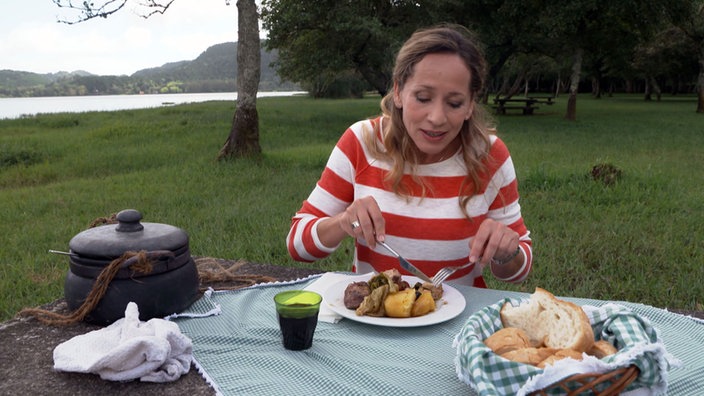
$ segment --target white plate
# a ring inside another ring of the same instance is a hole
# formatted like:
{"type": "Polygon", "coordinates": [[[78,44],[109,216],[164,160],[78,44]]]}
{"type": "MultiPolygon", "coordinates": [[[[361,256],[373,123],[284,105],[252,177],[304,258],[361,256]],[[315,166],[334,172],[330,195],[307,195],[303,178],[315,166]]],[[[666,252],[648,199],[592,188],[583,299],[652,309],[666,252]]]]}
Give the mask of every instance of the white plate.
{"type": "MultiPolygon", "coordinates": [[[[345,318],[359,322],[373,325],[391,327],[415,327],[431,325],[444,322],[454,318],[461,314],[464,310],[466,303],[464,296],[454,288],[446,284],[443,284],[443,295],[441,299],[436,301],[436,310],[428,314],[419,317],[405,318],[376,317],[368,316],[360,316],[356,315],[355,311],[345,307],[344,302],[344,292],[348,284],[356,281],[369,280],[371,276],[365,276],[364,278],[356,279],[351,278],[334,284],[323,293],[323,303],[327,305],[331,310],[345,318]]],[[[422,282],[420,279],[412,276],[402,276],[411,286],[418,282],[422,282]]]]}

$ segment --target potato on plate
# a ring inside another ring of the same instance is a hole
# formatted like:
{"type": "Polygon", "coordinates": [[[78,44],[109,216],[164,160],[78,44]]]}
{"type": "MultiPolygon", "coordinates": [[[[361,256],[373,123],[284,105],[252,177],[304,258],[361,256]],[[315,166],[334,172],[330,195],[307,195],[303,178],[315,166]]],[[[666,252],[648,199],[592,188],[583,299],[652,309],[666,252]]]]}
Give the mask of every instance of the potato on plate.
{"type": "Polygon", "coordinates": [[[406,318],[411,317],[411,313],[416,297],[415,289],[411,288],[407,288],[407,289],[393,293],[389,293],[384,301],[384,307],[386,314],[386,316],[398,318],[406,318]]]}
{"type": "Polygon", "coordinates": [[[430,290],[425,290],[425,289],[421,291],[420,297],[419,295],[413,304],[411,311],[411,316],[413,317],[422,316],[434,311],[436,308],[435,301],[430,290]]]}

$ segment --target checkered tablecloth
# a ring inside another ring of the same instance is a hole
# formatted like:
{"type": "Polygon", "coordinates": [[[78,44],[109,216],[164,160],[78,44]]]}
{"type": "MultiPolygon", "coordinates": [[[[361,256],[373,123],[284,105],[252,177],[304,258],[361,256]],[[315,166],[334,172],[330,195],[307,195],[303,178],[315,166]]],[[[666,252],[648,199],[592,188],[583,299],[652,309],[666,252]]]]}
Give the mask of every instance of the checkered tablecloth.
{"type": "MultiPolygon", "coordinates": [[[[304,288],[320,277],[314,276],[294,282],[265,284],[233,291],[215,292],[196,302],[185,314],[205,316],[174,318],[182,332],[193,340],[195,361],[201,373],[220,395],[477,395],[476,391],[458,377],[455,364],[457,350],[453,343],[473,314],[507,298],[528,298],[528,294],[453,285],[465,297],[467,304],[463,313],[458,317],[436,325],[410,328],[381,327],[344,319],[337,323],[318,322],[312,348],[304,351],[287,351],[282,346],[272,298],[278,291],[304,288]],[[210,312],[219,312],[218,316],[206,316],[210,312]]],[[[668,395],[692,395],[704,389],[704,356],[701,352],[704,344],[704,322],[649,306],[619,302],[620,306],[650,320],[668,351],[683,362],[682,367],[672,369],[668,374],[668,395]]],[[[604,306],[605,301],[567,299],[581,305],[604,306]]]]}

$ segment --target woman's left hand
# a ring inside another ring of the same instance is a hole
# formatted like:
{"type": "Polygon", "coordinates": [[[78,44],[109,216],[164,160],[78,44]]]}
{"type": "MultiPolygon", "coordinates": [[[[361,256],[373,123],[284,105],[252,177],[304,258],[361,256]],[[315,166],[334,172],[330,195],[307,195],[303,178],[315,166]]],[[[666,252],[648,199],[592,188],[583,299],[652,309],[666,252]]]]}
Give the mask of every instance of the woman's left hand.
{"type": "Polygon", "coordinates": [[[490,264],[492,258],[501,259],[505,257],[509,257],[515,252],[519,245],[519,234],[504,224],[492,219],[486,219],[481,223],[477,232],[470,245],[470,254],[469,261],[479,263],[483,268],[490,264]]]}

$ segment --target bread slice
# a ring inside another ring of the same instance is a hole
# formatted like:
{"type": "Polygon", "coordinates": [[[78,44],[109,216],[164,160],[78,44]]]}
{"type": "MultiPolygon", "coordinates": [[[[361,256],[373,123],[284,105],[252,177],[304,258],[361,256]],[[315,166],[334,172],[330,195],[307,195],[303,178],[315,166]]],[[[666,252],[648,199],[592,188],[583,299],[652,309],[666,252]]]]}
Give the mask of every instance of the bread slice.
{"type": "Polygon", "coordinates": [[[594,335],[588,318],[582,308],[570,302],[558,299],[551,293],[541,288],[537,288],[529,300],[517,306],[507,303],[501,309],[500,315],[504,327],[515,327],[523,329],[528,336],[533,346],[544,346],[557,349],[572,349],[580,352],[584,352],[590,349],[594,343],[594,335]]]}

